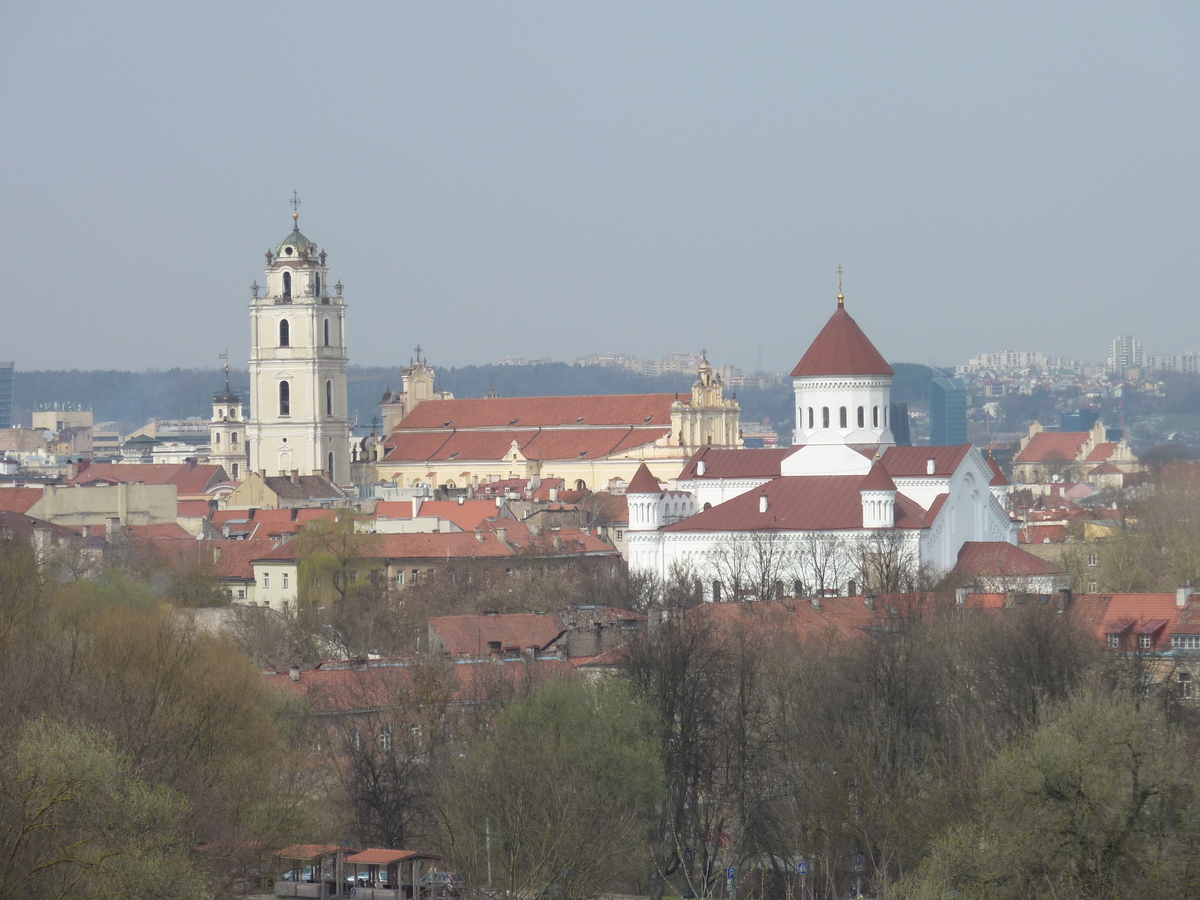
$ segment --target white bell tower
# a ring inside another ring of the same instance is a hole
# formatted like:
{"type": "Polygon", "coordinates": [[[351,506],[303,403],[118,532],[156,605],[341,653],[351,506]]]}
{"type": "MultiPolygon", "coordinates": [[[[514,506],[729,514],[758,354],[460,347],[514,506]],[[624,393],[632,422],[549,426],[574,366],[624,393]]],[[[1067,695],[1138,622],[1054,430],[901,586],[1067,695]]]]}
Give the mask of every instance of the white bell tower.
{"type": "Polygon", "coordinates": [[[243,399],[231,391],[229,381],[229,367],[227,354],[221,354],[225,364],[225,391],[214,395],[212,418],[210,422],[210,450],[208,462],[222,466],[231,480],[240,481],[245,477],[247,468],[246,437],[247,423],[243,416],[243,399]]]}
{"type": "Polygon", "coordinates": [[[250,469],[265,471],[268,476],[288,474],[311,475],[325,474],[335,483],[350,483],[349,453],[350,431],[346,381],[345,306],[340,282],[332,286],[336,293],[331,296],[326,255],[298,230],[298,197],[292,197],[294,229],[273,251],[267,251],[266,288],[252,285],[250,384],[251,415],[247,427],[250,469]]]}

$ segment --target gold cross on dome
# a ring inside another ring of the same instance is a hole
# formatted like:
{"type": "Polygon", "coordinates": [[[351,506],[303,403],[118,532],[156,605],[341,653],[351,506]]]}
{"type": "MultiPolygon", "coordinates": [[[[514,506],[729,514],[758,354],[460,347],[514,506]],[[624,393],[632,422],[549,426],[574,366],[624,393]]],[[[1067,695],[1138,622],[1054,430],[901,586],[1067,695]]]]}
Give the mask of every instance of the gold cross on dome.
{"type": "Polygon", "coordinates": [[[838,280],[838,302],[839,306],[844,305],[844,298],[842,280],[843,282],[843,269],[840,263],[837,268],[838,280]]]}
{"type": "Polygon", "coordinates": [[[294,214],[298,215],[298,208],[302,201],[298,197],[298,193],[294,189],[293,197],[289,203],[293,206],[294,214]]]}

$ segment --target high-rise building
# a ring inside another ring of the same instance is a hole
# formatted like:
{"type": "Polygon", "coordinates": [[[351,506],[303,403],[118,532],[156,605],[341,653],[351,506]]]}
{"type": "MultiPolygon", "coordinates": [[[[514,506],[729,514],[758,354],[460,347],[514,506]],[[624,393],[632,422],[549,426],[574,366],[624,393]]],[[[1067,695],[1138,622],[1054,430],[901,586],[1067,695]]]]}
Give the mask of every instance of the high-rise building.
{"type": "Polygon", "coordinates": [[[298,230],[298,214],[293,214],[294,230],[272,252],[268,250],[265,289],[253,284],[251,305],[250,414],[246,429],[250,468],[269,474],[326,475],[335,482],[350,483],[349,454],[350,431],[346,376],[345,309],[341,283],[330,286],[325,253],[298,230]]]}
{"type": "Polygon", "coordinates": [[[1108,364],[1109,371],[1115,374],[1124,375],[1129,369],[1140,368],[1144,365],[1142,346],[1136,338],[1130,335],[1121,335],[1113,339],[1108,364]]]}
{"type": "Polygon", "coordinates": [[[961,379],[941,377],[933,380],[930,391],[930,445],[935,446],[960,446],[967,443],[967,419],[968,397],[965,383],[961,379]]]}
{"type": "Polygon", "coordinates": [[[12,428],[12,403],[15,366],[14,362],[0,362],[0,428],[12,428]]]}

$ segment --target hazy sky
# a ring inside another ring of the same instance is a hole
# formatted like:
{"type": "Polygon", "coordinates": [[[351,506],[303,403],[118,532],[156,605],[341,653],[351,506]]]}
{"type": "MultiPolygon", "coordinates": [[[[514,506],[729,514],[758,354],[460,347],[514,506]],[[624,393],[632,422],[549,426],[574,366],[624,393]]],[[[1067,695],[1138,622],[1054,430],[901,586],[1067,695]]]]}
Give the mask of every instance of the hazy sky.
{"type": "Polygon", "coordinates": [[[292,189],[301,195],[301,230],[328,251],[332,275],[346,284],[351,362],[372,365],[406,363],[419,340],[436,366],[491,363],[506,355],[563,359],[614,349],[647,357],[706,346],[715,363],[790,369],[835,306],[836,266],[843,265],[848,308],[889,360],[949,364],[1004,347],[1101,360],[1113,335],[1134,332],[1150,353],[1200,350],[1197,310],[1200,233],[1200,5],[1193,3],[487,3],[8,2],[0,14],[0,239],[4,260],[0,355],[22,369],[211,366],[227,346],[235,362],[247,358],[249,283],[263,280],[264,253],[289,233],[292,189]]]}

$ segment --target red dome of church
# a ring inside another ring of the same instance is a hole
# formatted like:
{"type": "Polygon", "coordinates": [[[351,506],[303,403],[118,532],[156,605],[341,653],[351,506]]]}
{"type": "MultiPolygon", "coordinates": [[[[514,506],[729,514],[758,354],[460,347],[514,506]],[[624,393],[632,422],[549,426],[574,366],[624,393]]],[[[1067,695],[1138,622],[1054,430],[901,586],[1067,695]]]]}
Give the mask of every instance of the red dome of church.
{"type": "Polygon", "coordinates": [[[894,371],[867,337],[839,300],[838,307],[791,373],[791,377],[830,376],[893,375],[894,371]]]}

